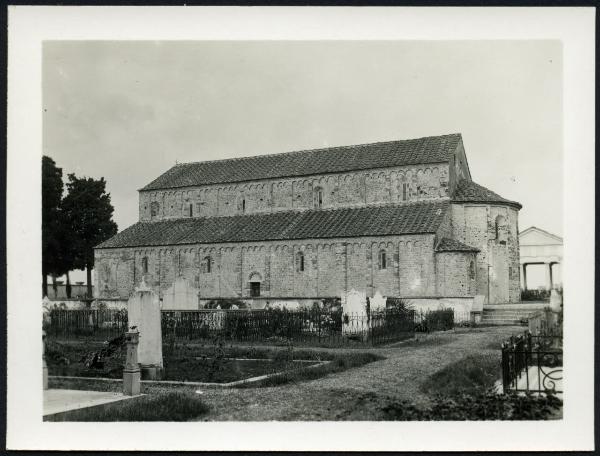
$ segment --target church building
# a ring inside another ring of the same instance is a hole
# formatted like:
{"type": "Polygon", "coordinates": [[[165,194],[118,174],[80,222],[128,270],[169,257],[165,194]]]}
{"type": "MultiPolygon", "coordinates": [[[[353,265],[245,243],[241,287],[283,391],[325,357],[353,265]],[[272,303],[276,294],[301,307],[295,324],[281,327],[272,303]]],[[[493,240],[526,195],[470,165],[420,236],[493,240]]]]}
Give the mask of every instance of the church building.
{"type": "Polygon", "coordinates": [[[372,297],[378,292],[383,296],[404,298],[417,307],[447,306],[469,310],[477,294],[489,304],[519,302],[520,284],[518,225],[519,203],[504,198],[473,181],[460,134],[449,135],[212,161],[178,164],[139,190],[139,221],[95,248],[97,298],[126,300],[142,279],[162,297],[173,291],[174,282],[184,282],[194,299],[184,307],[200,309],[207,301],[218,298],[240,298],[256,309],[275,304],[293,307],[309,305],[320,299],[340,297],[353,288],[372,297]]]}

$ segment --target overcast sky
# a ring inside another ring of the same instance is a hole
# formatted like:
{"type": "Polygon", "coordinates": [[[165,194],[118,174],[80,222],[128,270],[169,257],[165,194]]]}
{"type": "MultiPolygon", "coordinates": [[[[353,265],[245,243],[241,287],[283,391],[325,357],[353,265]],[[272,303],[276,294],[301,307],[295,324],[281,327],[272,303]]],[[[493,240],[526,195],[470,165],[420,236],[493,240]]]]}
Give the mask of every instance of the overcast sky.
{"type": "Polygon", "coordinates": [[[534,225],[562,236],[562,52],[560,43],[551,41],[309,42],[79,42],[45,42],[43,54],[43,153],[53,158],[66,174],[73,172],[80,176],[106,177],[120,231],[138,220],[138,190],[176,163],[284,152],[294,150],[392,140],[461,132],[473,180],[505,197],[523,203],[519,224],[521,230],[534,225]]]}

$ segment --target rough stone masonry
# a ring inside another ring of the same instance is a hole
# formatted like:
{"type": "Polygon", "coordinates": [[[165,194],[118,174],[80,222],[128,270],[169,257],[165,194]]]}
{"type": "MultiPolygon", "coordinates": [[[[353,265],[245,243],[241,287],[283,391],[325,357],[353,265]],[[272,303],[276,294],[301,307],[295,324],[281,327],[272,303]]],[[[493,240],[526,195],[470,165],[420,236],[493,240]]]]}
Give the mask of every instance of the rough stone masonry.
{"type": "Polygon", "coordinates": [[[297,306],[330,297],[338,297],[352,288],[372,297],[378,290],[383,296],[400,297],[427,307],[441,304],[468,309],[475,295],[483,295],[488,303],[518,302],[520,295],[518,228],[519,203],[504,198],[472,181],[460,133],[441,136],[176,165],[139,191],[139,222],[96,247],[97,297],[126,299],[143,279],[161,298],[177,278],[185,278],[198,298],[198,307],[211,298],[241,298],[259,309],[272,301],[297,306]]]}

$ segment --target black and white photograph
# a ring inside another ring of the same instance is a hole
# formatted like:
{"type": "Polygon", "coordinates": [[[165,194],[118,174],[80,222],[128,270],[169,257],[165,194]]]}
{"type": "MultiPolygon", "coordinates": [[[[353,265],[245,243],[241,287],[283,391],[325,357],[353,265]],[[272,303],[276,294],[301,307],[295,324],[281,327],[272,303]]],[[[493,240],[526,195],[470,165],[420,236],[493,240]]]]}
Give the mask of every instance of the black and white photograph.
{"type": "MultiPolygon", "coordinates": [[[[593,168],[576,183],[570,169],[593,166],[593,85],[586,143],[577,150],[570,146],[573,101],[571,45],[556,35],[506,38],[376,37],[320,38],[305,36],[171,38],[156,31],[154,39],[107,34],[78,38],[51,30],[50,37],[39,40],[36,54],[36,147],[20,157],[10,145],[11,119],[21,123],[23,114],[11,111],[11,70],[9,66],[9,158],[30,172],[8,181],[8,195],[32,183],[29,207],[16,202],[11,210],[31,213],[34,222],[9,229],[9,277],[12,270],[10,250],[22,235],[37,239],[30,247],[32,268],[17,280],[33,300],[17,303],[29,313],[31,331],[12,336],[16,323],[9,318],[9,378],[12,343],[37,345],[27,364],[32,377],[32,419],[55,434],[85,423],[119,423],[122,442],[148,433],[152,422],[168,422],[171,439],[185,426],[185,435],[236,426],[241,445],[256,429],[268,436],[271,426],[342,426],[321,449],[363,449],[362,445],[344,447],[342,435],[380,429],[385,449],[431,449],[421,433],[422,448],[393,437],[435,424],[444,441],[482,421],[493,434],[515,434],[515,441],[537,438],[547,443],[573,423],[577,380],[593,387],[593,265],[575,256],[586,232],[592,233],[586,252],[593,249],[593,211],[578,232],[566,227],[581,209],[565,196],[576,186],[589,185],[587,198],[593,203],[593,168]],[[563,323],[578,321],[581,359],[562,352],[578,340],[563,323]]],[[[196,8],[200,22],[247,13],[233,7],[228,15],[196,8]]],[[[590,45],[593,51],[593,9],[573,18],[572,23],[591,24],[590,45]]],[[[237,449],[274,449],[285,444],[277,438],[237,449]]],[[[201,440],[190,440],[185,449],[215,449],[201,440]]],[[[505,442],[492,449],[550,449],[544,446],[516,448],[505,442]]],[[[184,449],[171,440],[155,449],[184,449]]],[[[586,437],[570,450],[594,444],[586,437]]]]}

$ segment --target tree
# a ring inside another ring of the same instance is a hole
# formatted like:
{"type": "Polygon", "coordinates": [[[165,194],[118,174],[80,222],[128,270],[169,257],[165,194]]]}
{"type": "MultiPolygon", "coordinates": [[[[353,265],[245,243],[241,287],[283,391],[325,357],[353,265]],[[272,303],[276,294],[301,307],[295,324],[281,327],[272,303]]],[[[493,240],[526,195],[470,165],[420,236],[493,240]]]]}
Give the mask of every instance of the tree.
{"type": "Polygon", "coordinates": [[[60,206],[63,192],[62,169],[57,167],[53,159],[47,156],[42,156],[42,252],[43,296],[47,295],[47,275],[52,274],[54,278],[57,275],[61,275],[61,222],[60,206]]]}
{"type": "Polygon", "coordinates": [[[106,181],[102,178],[98,180],[85,177],[79,178],[72,174],[68,174],[67,193],[62,202],[62,210],[69,225],[73,237],[72,244],[74,255],[74,268],[87,270],[87,291],[88,297],[92,297],[91,271],[94,266],[94,247],[117,233],[117,225],[112,219],[114,209],[111,203],[110,194],[106,193],[106,181]]]}

